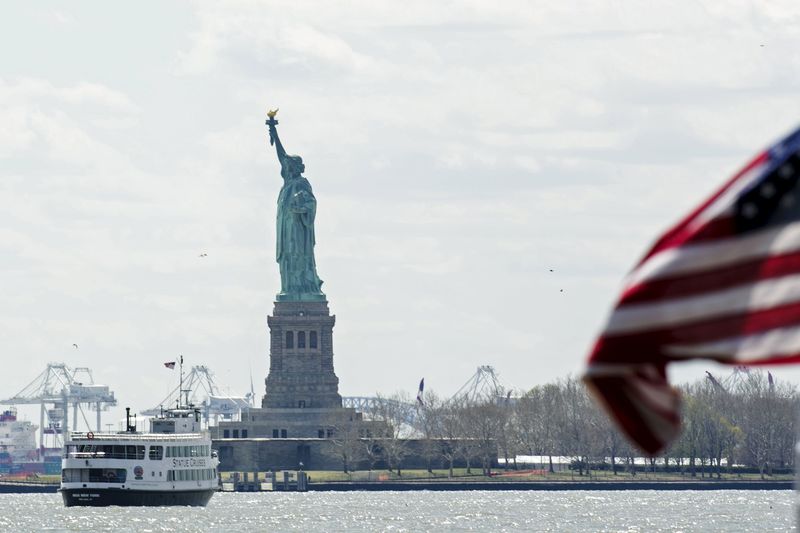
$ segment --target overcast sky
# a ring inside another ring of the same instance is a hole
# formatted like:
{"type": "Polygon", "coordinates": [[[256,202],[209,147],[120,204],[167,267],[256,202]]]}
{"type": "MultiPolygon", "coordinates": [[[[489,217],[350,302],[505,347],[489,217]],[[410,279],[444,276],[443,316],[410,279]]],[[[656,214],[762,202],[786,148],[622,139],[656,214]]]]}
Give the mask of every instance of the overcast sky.
{"type": "MultiPolygon", "coordinates": [[[[183,353],[189,365],[209,365],[223,391],[240,396],[249,390],[250,368],[260,398],[268,364],[268,317],[281,281],[274,255],[276,201],[282,178],[264,123],[266,108],[279,107],[279,132],[288,152],[302,155],[317,201],[317,268],[336,319],[333,360],[343,396],[415,390],[420,378],[444,397],[453,393],[483,364],[493,365],[506,385],[522,390],[579,371],[626,273],[656,236],[765,146],[797,125],[800,114],[800,9],[796,2],[753,2],[365,2],[17,3],[5,5],[0,23],[0,342],[4,354],[0,398],[14,395],[52,361],[93,368],[95,381],[110,385],[123,406],[142,409],[158,403],[178,378],[162,365],[183,353]]],[[[677,380],[698,379],[711,363],[672,369],[677,380]]],[[[777,369],[777,378],[800,380],[798,370],[777,369]]]]}

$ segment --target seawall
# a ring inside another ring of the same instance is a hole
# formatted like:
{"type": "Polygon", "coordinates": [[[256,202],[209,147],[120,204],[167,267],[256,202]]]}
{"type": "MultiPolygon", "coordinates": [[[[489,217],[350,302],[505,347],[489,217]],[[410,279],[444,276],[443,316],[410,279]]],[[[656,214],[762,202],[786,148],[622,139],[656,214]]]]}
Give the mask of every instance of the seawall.
{"type": "Polygon", "coordinates": [[[57,493],[60,484],[44,483],[14,482],[4,482],[0,481],[0,493],[57,493]]]}
{"type": "Polygon", "coordinates": [[[795,486],[793,481],[632,481],[610,482],[603,481],[587,482],[574,481],[562,482],[484,482],[416,481],[402,482],[393,481],[389,482],[329,482],[309,483],[308,491],[403,491],[418,490],[441,491],[499,490],[506,491],[516,490],[535,491],[611,491],[634,490],[656,490],[660,491],[677,490],[792,490],[795,486]]]}

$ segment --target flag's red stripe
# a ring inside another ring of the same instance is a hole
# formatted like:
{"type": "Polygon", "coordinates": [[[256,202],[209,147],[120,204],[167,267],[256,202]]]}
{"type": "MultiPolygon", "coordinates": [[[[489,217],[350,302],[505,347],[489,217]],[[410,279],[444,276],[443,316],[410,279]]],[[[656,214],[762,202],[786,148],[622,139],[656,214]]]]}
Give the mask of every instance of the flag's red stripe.
{"type": "Polygon", "coordinates": [[[735,234],[734,218],[730,215],[725,215],[711,220],[701,227],[684,241],[681,245],[693,244],[731,237],[735,234]]]}
{"type": "Polygon", "coordinates": [[[657,279],[630,287],[622,295],[618,307],[623,308],[628,305],[638,304],[666,299],[695,296],[758,281],[775,278],[800,272],[800,251],[794,253],[751,260],[700,273],[690,273],[670,278],[657,279]]]}
{"type": "Polygon", "coordinates": [[[703,321],[696,321],[685,325],[646,330],[635,333],[613,336],[602,336],[597,342],[589,360],[590,364],[610,362],[621,363],[663,362],[683,359],[666,353],[664,346],[670,344],[691,344],[707,342],[739,336],[754,334],[776,328],[800,324],[800,302],[760,311],[744,312],[703,321]]]}
{"type": "Polygon", "coordinates": [[[733,185],[736,181],[755,167],[764,163],[768,160],[769,154],[765,151],[757,156],[738,173],[729,179],[727,183],[703,203],[662,236],[653,246],[639,263],[639,266],[645,261],[655,254],[663,250],[680,246],[688,242],[698,230],[700,228],[692,228],[692,223],[701,213],[707,209],[733,185]]]}
{"type": "MultiPolygon", "coordinates": [[[[666,442],[651,430],[652,419],[640,414],[637,400],[632,393],[628,379],[637,379],[633,377],[604,376],[587,378],[588,382],[597,390],[603,402],[605,402],[621,429],[645,451],[652,455],[664,448],[666,442]]],[[[668,420],[674,427],[674,433],[678,432],[679,420],[677,411],[668,420]]]]}

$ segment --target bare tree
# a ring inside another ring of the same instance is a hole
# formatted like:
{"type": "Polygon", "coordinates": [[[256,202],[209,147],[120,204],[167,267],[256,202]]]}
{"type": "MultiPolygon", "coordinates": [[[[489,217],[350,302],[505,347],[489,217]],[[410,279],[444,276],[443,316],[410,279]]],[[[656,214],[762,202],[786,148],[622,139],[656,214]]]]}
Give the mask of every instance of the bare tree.
{"type": "Polygon", "coordinates": [[[359,462],[365,458],[366,451],[362,439],[364,433],[365,425],[359,414],[352,410],[338,410],[326,418],[326,436],[330,437],[331,446],[328,450],[330,454],[334,455],[341,461],[343,472],[347,475],[351,469],[356,468],[359,462]]]}
{"type": "Polygon", "coordinates": [[[381,437],[380,447],[384,458],[390,471],[397,469],[397,475],[401,475],[402,461],[407,454],[408,448],[407,438],[411,436],[413,429],[410,423],[413,417],[414,406],[411,402],[407,394],[400,392],[387,397],[378,394],[374,406],[369,413],[372,420],[382,423],[383,433],[381,437]]]}

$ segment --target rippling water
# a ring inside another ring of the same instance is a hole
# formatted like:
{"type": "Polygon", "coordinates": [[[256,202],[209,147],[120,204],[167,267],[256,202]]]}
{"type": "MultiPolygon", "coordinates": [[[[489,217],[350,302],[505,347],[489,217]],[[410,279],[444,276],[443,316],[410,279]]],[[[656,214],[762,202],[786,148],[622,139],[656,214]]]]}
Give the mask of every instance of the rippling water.
{"type": "Polygon", "coordinates": [[[790,491],[727,491],[660,491],[472,492],[396,492],[222,493],[216,494],[207,508],[168,507],[160,508],[97,508],[63,507],[59,494],[0,494],[0,531],[105,532],[285,531],[290,530],[315,531],[602,531],[612,532],[792,531],[794,493],[790,491]]]}

